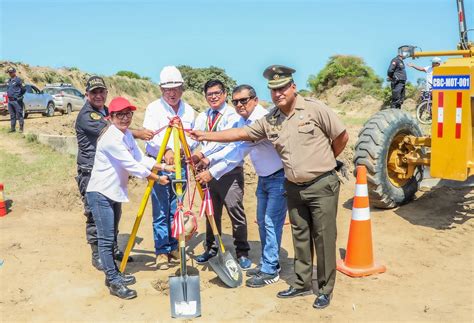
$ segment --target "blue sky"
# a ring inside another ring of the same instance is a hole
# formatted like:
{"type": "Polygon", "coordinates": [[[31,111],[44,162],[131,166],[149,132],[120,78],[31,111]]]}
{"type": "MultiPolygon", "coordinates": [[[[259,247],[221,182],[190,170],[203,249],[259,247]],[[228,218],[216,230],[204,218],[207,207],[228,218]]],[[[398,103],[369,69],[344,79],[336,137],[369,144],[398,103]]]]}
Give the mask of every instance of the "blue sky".
{"type": "MultiPolygon", "coordinates": [[[[0,58],[37,65],[54,67],[73,66],[89,72],[110,75],[120,70],[130,70],[158,81],[159,72],[163,66],[184,64],[196,67],[219,66],[239,83],[248,83],[255,86],[261,97],[268,99],[269,95],[262,73],[266,66],[273,64],[287,65],[296,69],[295,79],[299,88],[305,88],[309,74],[317,73],[333,54],[348,54],[360,56],[381,76],[385,76],[390,59],[396,55],[396,49],[403,44],[415,44],[426,50],[454,49],[459,40],[455,0],[369,0],[283,1],[277,0],[229,1],[225,0],[163,1],[130,0],[116,1],[82,1],[0,0],[0,58]]],[[[474,28],[474,0],[465,0],[469,28],[474,28]]],[[[410,68],[408,77],[413,81],[424,75],[410,68]]],[[[419,59],[416,64],[427,65],[429,59],[419,59]]],[[[474,41],[474,31],[468,35],[474,41]]]]}

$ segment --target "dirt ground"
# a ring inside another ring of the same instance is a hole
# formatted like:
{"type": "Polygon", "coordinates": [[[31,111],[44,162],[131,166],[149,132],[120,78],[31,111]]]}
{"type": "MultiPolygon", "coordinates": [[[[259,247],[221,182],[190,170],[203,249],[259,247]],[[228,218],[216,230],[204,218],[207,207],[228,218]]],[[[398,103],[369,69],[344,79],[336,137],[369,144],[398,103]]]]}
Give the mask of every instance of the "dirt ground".
{"type": "MultiPolygon", "coordinates": [[[[434,321],[470,322],[474,320],[474,242],[474,193],[472,189],[440,187],[419,192],[413,203],[391,210],[371,210],[375,259],[387,266],[387,273],[355,280],[338,272],[334,296],[330,307],[319,311],[312,308],[314,296],[285,300],[276,298],[276,293],[286,288],[293,279],[293,249],[289,224],[284,227],[281,255],[282,274],[278,283],[257,289],[242,287],[230,289],[223,285],[211,269],[189,260],[189,265],[196,267],[199,272],[202,303],[202,317],[195,321],[434,321]]],[[[14,207],[11,213],[0,219],[0,269],[0,321],[171,321],[167,280],[178,268],[161,271],[155,270],[151,221],[151,204],[147,208],[138,235],[137,244],[133,251],[134,262],[128,264],[127,271],[136,275],[138,298],[126,301],[110,296],[104,284],[104,276],[90,265],[90,250],[85,241],[85,224],[73,177],[70,182],[47,185],[38,190],[34,199],[31,192],[18,192],[13,195],[14,207]]],[[[250,258],[254,264],[259,261],[260,245],[255,217],[255,177],[248,174],[246,180],[245,203],[251,249],[250,258]]],[[[347,243],[354,183],[353,179],[342,185],[339,204],[337,248],[343,253],[347,243]]],[[[145,186],[145,182],[137,181],[130,184],[131,202],[124,204],[119,240],[122,247],[126,244],[145,186]]],[[[63,124],[66,134],[75,118],[69,117],[38,118],[34,116],[27,121],[27,129],[56,129],[56,134],[63,124]]],[[[20,139],[13,140],[6,134],[0,132],[0,152],[9,151],[26,160],[31,154],[23,147],[20,139]]],[[[188,245],[188,253],[191,258],[203,251],[202,243],[205,226],[201,220],[198,234],[188,245]]],[[[228,217],[224,215],[224,243],[233,252],[228,217]]],[[[352,138],[357,135],[357,127],[351,127],[352,138]]],[[[2,118],[0,128],[9,124],[2,118]]]]}

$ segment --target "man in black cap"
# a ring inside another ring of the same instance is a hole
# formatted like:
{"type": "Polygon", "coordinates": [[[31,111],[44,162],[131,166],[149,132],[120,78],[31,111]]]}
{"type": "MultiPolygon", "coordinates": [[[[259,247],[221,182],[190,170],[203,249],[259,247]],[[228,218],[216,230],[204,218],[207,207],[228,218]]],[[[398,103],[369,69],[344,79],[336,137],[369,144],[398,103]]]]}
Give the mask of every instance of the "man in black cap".
{"type": "MultiPolygon", "coordinates": [[[[78,156],[77,158],[78,172],[76,179],[84,205],[84,214],[86,217],[86,234],[87,242],[91,245],[92,253],[92,265],[99,270],[103,269],[99,256],[98,251],[97,229],[89,206],[85,197],[86,189],[89,182],[96,152],[97,141],[102,131],[108,124],[105,118],[108,116],[108,110],[105,104],[107,97],[107,88],[103,79],[98,76],[91,76],[88,80],[86,86],[87,100],[83,107],[78,114],[75,127],[78,144],[78,156]]],[[[141,130],[132,130],[134,137],[144,140],[150,140],[153,135],[153,131],[143,129],[141,130]]],[[[123,257],[123,253],[119,251],[116,242],[115,249],[115,259],[120,261],[123,257]]],[[[116,228],[116,236],[118,233],[118,228],[116,228]]]]}
{"type": "Polygon", "coordinates": [[[289,215],[291,224],[295,257],[294,266],[296,278],[289,288],[276,294],[280,298],[289,298],[313,294],[312,283],[314,248],[316,249],[318,291],[313,307],[319,309],[327,307],[330,302],[335,282],[336,270],[336,219],[339,191],[339,179],[335,172],[336,158],[344,149],[348,140],[348,135],[344,126],[334,111],[320,101],[305,98],[298,95],[292,75],[296,70],[280,65],[272,65],[266,69],[263,75],[267,79],[274,107],[267,115],[242,128],[235,128],[217,132],[191,131],[193,137],[200,141],[211,141],[226,142],[243,140],[252,141],[267,139],[271,142],[282,160],[286,179],[285,184],[289,215]]]}
{"type": "Polygon", "coordinates": [[[22,81],[16,74],[16,68],[10,67],[6,70],[10,77],[7,83],[8,108],[10,116],[11,128],[9,131],[10,133],[16,131],[16,122],[18,119],[19,127],[19,131],[23,133],[24,127],[23,108],[24,110],[23,96],[26,90],[22,83],[22,81]]]}
{"type": "Polygon", "coordinates": [[[391,83],[392,94],[391,101],[391,108],[400,109],[404,101],[405,97],[405,88],[407,77],[406,72],[405,65],[403,61],[406,57],[399,51],[399,53],[396,57],[392,59],[387,72],[387,78],[391,83]]]}

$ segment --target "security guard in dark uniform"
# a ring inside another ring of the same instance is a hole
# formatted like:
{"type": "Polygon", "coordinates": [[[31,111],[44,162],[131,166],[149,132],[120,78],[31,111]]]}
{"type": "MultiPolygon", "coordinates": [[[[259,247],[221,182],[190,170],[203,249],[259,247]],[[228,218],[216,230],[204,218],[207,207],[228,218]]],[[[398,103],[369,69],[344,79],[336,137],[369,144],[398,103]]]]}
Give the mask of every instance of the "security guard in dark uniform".
{"type": "Polygon", "coordinates": [[[278,298],[289,298],[312,294],[313,246],[316,250],[317,264],[318,295],[314,302],[313,307],[321,309],[329,305],[335,283],[336,269],[336,219],[339,191],[339,179],[335,171],[337,163],[335,158],[342,152],[348,142],[348,135],[344,126],[334,111],[319,101],[304,98],[297,94],[297,90],[292,78],[293,69],[279,65],[272,65],[265,70],[264,77],[268,79],[268,84],[275,107],[264,117],[243,128],[235,128],[218,132],[191,131],[193,137],[200,141],[218,141],[223,142],[244,140],[257,141],[266,138],[273,144],[283,163],[286,180],[287,201],[292,231],[295,256],[294,267],[296,279],[288,289],[277,293],[278,298]]]}
{"type": "MultiPolygon", "coordinates": [[[[90,209],[85,196],[87,186],[89,182],[96,152],[97,141],[100,135],[108,123],[105,118],[108,116],[108,110],[105,104],[107,96],[107,88],[103,79],[98,76],[91,76],[88,80],[86,86],[87,100],[77,117],[75,127],[78,144],[78,156],[77,158],[78,172],[76,179],[84,205],[84,214],[86,217],[86,234],[87,242],[91,245],[92,253],[92,265],[99,270],[103,269],[99,256],[98,251],[97,229],[90,209]]],[[[130,129],[134,137],[143,140],[150,140],[154,135],[153,131],[145,129],[130,129]]],[[[123,252],[118,249],[117,240],[114,247],[114,255],[116,260],[121,261],[123,257],[123,252]]],[[[128,257],[128,262],[133,261],[132,257],[128,257]]]]}
{"type": "Polygon", "coordinates": [[[11,128],[9,132],[16,132],[16,122],[18,119],[19,127],[19,131],[23,133],[24,127],[23,108],[24,110],[23,96],[26,90],[21,79],[16,76],[16,68],[10,67],[6,70],[10,77],[7,83],[8,108],[10,116],[11,128]]]}
{"type": "Polygon", "coordinates": [[[103,269],[99,256],[98,251],[97,229],[89,206],[85,197],[86,189],[90,179],[91,173],[93,167],[96,150],[97,141],[102,131],[107,125],[105,118],[108,114],[108,110],[105,105],[105,101],[107,96],[107,89],[104,80],[97,76],[91,76],[87,82],[86,88],[87,96],[87,100],[77,117],[75,126],[78,145],[78,155],[77,160],[78,170],[78,174],[76,178],[81,196],[84,204],[84,214],[86,217],[86,234],[87,242],[91,245],[92,253],[92,265],[99,270],[103,269]]]}
{"type": "Polygon", "coordinates": [[[406,72],[405,65],[403,61],[405,58],[401,53],[392,59],[389,67],[387,73],[388,79],[391,83],[392,94],[391,103],[391,108],[400,109],[404,101],[405,97],[405,86],[407,78],[406,72]]]}

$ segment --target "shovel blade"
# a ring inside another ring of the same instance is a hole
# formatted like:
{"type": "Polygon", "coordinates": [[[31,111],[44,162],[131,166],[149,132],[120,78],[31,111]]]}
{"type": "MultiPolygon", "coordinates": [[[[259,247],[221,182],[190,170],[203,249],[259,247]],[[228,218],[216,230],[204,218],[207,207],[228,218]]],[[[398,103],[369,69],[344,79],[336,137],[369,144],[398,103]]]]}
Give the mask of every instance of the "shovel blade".
{"type": "Polygon", "coordinates": [[[219,250],[216,256],[209,259],[209,264],[220,279],[224,283],[228,286],[232,288],[239,287],[242,283],[243,277],[241,269],[237,262],[228,250],[224,254],[219,250]]]}
{"type": "Polygon", "coordinates": [[[170,293],[171,315],[174,318],[192,318],[201,316],[200,280],[198,276],[186,276],[174,276],[169,278],[170,293]]]}

